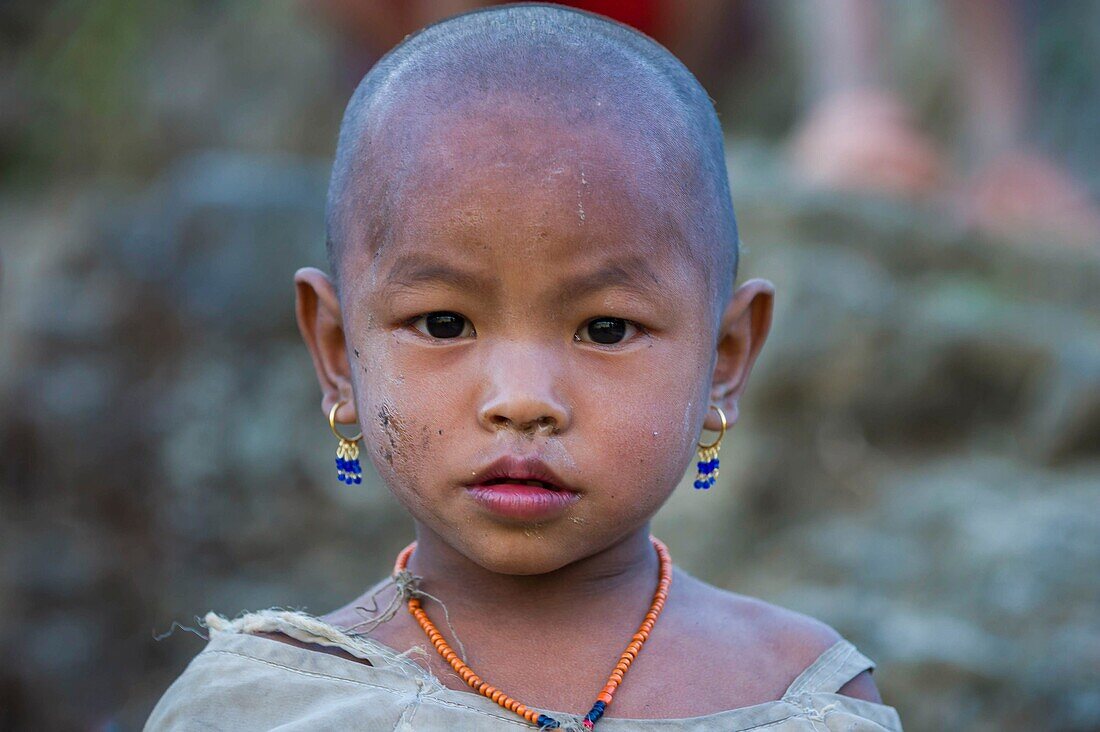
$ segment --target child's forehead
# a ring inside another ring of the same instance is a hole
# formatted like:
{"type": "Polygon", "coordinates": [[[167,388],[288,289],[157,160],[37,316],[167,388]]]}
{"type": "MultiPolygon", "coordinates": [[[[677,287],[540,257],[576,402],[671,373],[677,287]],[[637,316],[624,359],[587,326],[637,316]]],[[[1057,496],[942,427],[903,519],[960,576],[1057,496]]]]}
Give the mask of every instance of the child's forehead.
{"type": "MultiPolygon", "coordinates": [[[[537,170],[562,162],[580,163],[589,158],[614,167],[628,167],[652,177],[668,177],[667,166],[676,158],[684,158],[682,147],[676,144],[676,137],[688,131],[668,119],[631,116],[609,104],[604,105],[599,101],[575,102],[590,107],[591,114],[580,120],[574,110],[555,112],[555,105],[523,105],[514,97],[486,97],[462,107],[426,112],[406,121],[411,130],[403,142],[411,154],[404,158],[415,166],[413,172],[434,172],[454,166],[504,163],[537,170]]],[[[682,167],[690,161],[678,159],[682,167]]]]}
{"type": "MultiPolygon", "coordinates": [[[[643,126],[623,124],[612,115],[581,126],[551,116],[533,114],[504,106],[487,115],[484,111],[449,111],[418,120],[417,131],[404,135],[405,144],[374,169],[380,176],[364,180],[364,185],[386,190],[388,221],[381,240],[372,244],[373,255],[393,254],[387,251],[429,241],[441,246],[486,237],[511,239],[516,246],[541,244],[542,254],[597,247],[605,250],[622,249],[647,256],[658,256],[669,250],[687,252],[695,249],[685,193],[693,187],[685,178],[696,174],[682,161],[675,161],[656,135],[643,126]]],[[[360,200],[378,202],[378,195],[363,195],[360,200]]],[[[377,264],[390,256],[371,256],[377,264]]]]}

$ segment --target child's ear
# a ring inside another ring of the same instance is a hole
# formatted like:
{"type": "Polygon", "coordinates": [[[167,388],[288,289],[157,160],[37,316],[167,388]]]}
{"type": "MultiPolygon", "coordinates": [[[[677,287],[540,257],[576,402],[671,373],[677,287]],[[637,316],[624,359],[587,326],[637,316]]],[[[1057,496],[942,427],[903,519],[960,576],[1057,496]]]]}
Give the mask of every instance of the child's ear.
{"type": "Polygon", "coordinates": [[[343,402],[335,416],[335,421],[341,423],[353,423],[357,421],[356,408],[350,375],[350,369],[339,301],[331,280],[325,273],[315,268],[308,267],[297,270],[294,279],[296,290],[296,313],[300,332],[311,355],[322,393],[322,410],[326,417],[334,404],[343,402]]]}
{"type": "MultiPolygon", "coordinates": [[[[710,396],[712,403],[718,404],[726,414],[728,423],[732,425],[738,419],[739,399],[744,390],[752,367],[768,335],[773,313],[774,285],[765,279],[752,279],[745,282],[734,292],[721,317],[716,345],[717,355],[710,396]]],[[[718,431],[722,421],[713,410],[709,410],[704,426],[709,430],[718,431]]]]}

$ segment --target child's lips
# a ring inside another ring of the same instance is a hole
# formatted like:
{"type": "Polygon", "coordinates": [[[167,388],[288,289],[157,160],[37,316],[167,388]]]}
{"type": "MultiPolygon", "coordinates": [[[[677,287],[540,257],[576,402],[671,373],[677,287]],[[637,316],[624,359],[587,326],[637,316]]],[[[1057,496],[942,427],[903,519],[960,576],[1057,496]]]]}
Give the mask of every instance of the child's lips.
{"type": "Polygon", "coordinates": [[[475,471],[473,479],[466,487],[467,493],[483,508],[499,516],[524,521],[545,520],[563,512],[581,498],[580,493],[572,489],[538,458],[506,455],[494,461],[480,471],[475,471]]]}
{"type": "Polygon", "coordinates": [[[547,520],[563,512],[580,499],[580,494],[567,489],[555,489],[529,482],[516,482],[506,479],[502,481],[496,481],[468,486],[466,491],[479,505],[492,513],[502,517],[523,521],[547,520]]]}
{"type": "Polygon", "coordinates": [[[533,487],[558,491],[577,492],[565,481],[560,478],[550,467],[537,457],[531,456],[503,455],[481,469],[473,472],[472,478],[467,485],[472,486],[500,484],[520,485],[527,484],[533,487]]]}

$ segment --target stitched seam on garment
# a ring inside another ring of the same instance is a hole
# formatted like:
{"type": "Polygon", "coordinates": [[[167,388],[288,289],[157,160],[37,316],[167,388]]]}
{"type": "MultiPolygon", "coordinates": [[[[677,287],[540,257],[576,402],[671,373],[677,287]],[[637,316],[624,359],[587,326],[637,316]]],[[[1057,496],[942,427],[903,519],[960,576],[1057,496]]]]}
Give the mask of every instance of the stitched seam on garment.
{"type": "Polygon", "coordinates": [[[782,698],[791,698],[806,693],[810,684],[820,672],[822,667],[829,665],[842,647],[839,643],[832,646],[821,654],[797,676],[782,698]]]}
{"type": "Polygon", "coordinates": [[[841,647],[828,662],[821,665],[814,674],[811,675],[810,682],[807,691],[812,692],[822,690],[817,687],[824,679],[837,673],[843,666],[851,651],[851,647],[841,647]]]}
{"type": "MultiPolygon", "coordinates": [[[[838,713],[848,711],[846,710],[838,709],[836,702],[824,705],[818,713],[822,721],[822,728],[828,732],[828,718],[838,713]]],[[[892,732],[902,732],[900,727],[895,728],[892,724],[885,723],[879,719],[871,719],[854,710],[850,712],[858,715],[860,719],[869,720],[883,729],[892,732]]],[[[875,706],[883,707],[893,711],[896,715],[896,708],[881,702],[871,702],[867,700],[859,699],[862,701],[875,706]]],[[[838,696],[844,696],[837,694],[833,693],[838,696]]]]}
{"type": "Polygon", "coordinates": [[[395,722],[392,732],[398,732],[403,725],[408,729],[412,729],[412,722],[423,701],[423,686],[418,684],[414,700],[403,709],[401,715],[395,722]]]}
{"type": "MultiPolygon", "coordinates": [[[[204,654],[226,654],[289,671],[303,676],[335,680],[385,691],[393,695],[405,695],[400,691],[384,686],[333,675],[307,671],[232,651],[224,650],[206,650],[200,656],[204,654]]],[[[529,727],[529,724],[481,710],[471,706],[447,700],[426,696],[422,700],[441,705],[472,712],[499,721],[524,727],[529,727]]]]}
{"type": "Polygon", "coordinates": [[[840,672],[846,668],[856,651],[853,646],[848,646],[843,654],[837,658],[833,668],[822,678],[816,679],[814,683],[819,683],[825,678],[831,678],[830,686],[823,689],[815,689],[816,692],[835,693],[846,683],[851,680],[854,676],[841,680],[840,672]]]}
{"type": "Polygon", "coordinates": [[[806,717],[805,713],[799,712],[777,720],[747,727],[741,727],[731,732],[751,732],[751,730],[758,730],[777,725],[799,717],[806,717]]]}
{"type": "Polygon", "coordinates": [[[852,652],[852,646],[842,646],[831,655],[827,652],[823,658],[819,659],[820,663],[816,669],[811,673],[795,691],[799,694],[806,693],[812,693],[819,690],[814,688],[820,679],[839,670],[852,652]]]}

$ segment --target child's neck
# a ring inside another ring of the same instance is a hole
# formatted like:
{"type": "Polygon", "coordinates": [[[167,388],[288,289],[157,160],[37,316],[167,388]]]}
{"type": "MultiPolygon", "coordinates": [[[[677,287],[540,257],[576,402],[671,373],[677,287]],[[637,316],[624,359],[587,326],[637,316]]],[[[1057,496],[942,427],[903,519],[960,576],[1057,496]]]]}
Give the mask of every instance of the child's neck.
{"type": "Polygon", "coordinates": [[[610,600],[644,605],[648,603],[656,586],[659,562],[649,538],[649,523],[607,548],[552,572],[533,575],[513,575],[491,572],[470,560],[445,542],[434,532],[421,525],[417,526],[417,547],[407,567],[413,574],[423,577],[421,588],[444,601],[453,611],[491,617],[502,611],[546,617],[566,613],[574,617],[585,607],[595,608],[610,600]]]}

